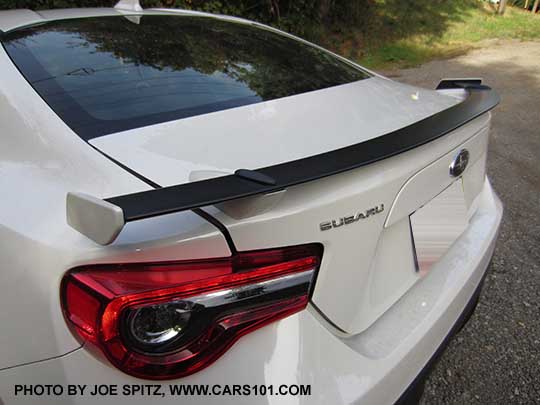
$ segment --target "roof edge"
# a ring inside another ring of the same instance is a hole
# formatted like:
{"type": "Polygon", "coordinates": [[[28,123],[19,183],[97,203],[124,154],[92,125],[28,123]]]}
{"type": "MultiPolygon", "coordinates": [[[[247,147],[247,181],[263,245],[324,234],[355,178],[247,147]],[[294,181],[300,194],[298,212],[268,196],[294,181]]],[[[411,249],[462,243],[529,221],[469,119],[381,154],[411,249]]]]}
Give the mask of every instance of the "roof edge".
{"type": "Polygon", "coordinates": [[[238,22],[254,24],[254,22],[237,17],[229,16],[176,8],[155,8],[137,9],[122,5],[118,6],[120,2],[113,8],[79,8],[51,9],[35,11],[27,9],[0,10],[0,32],[7,33],[10,31],[37,24],[60,20],[97,17],[135,15],[139,16],[161,14],[171,14],[218,18],[238,22]]]}
{"type": "Polygon", "coordinates": [[[10,10],[0,11],[0,32],[5,33],[18,27],[28,25],[40,23],[44,21],[43,17],[38,13],[34,11],[27,9],[16,9],[14,10],[10,10]]]}

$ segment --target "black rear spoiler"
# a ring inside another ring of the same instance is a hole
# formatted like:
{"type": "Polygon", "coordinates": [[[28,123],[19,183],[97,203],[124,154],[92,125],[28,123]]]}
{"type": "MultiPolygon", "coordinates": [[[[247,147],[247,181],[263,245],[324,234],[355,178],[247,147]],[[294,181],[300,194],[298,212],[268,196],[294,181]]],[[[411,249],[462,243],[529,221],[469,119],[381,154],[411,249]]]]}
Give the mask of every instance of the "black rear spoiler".
{"type": "Polygon", "coordinates": [[[440,82],[437,89],[465,89],[468,96],[461,102],[447,109],[408,126],[373,139],[347,147],[309,157],[276,165],[253,170],[239,169],[233,174],[221,177],[109,198],[102,200],[81,193],[68,193],[67,204],[67,214],[68,222],[72,227],[98,243],[105,245],[113,242],[127,222],[203,207],[251,196],[275,192],[290,187],[354,169],[394,156],[427,143],[443,136],[494,108],[500,101],[498,94],[489,87],[482,84],[480,79],[448,79],[440,82]]]}

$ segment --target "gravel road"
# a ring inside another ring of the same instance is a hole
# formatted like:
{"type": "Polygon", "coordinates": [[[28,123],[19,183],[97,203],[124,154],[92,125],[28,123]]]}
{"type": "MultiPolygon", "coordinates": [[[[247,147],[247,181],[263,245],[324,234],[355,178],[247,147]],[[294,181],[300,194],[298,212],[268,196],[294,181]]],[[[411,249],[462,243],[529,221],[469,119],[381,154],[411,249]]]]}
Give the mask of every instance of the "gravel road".
{"type": "Polygon", "coordinates": [[[488,172],[494,187],[504,204],[505,212],[499,240],[479,304],[469,323],[454,339],[433,372],[427,384],[423,404],[540,404],[540,129],[540,42],[510,42],[491,42],[485,48],[454,59],[432,62],[418,68],[386,73],[391,77],[399,81],[431,88],[443,77],[482,77],[486,83],[501,93],[502,102],[494,113],[488,164],[488,172]]]}

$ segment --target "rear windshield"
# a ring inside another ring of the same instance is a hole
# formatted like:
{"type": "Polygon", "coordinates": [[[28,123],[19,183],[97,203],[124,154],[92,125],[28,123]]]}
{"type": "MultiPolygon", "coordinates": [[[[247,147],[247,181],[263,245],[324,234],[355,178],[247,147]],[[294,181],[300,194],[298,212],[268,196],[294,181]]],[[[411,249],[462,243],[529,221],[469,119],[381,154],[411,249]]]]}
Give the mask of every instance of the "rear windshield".
{"type": "Polygon", "coordinates": [[[142,17],[120,16],[60,20],[17,30],[2,36],[2,42],[11,58],[34,88],[61,118],[77,133],[86,140],[120,131],[295,95],[361,80],[368,77],[367,73],[317,48],[274,32],[251,25],[225,21],[216,18],[166,15],[147,15],[142,17]]]}

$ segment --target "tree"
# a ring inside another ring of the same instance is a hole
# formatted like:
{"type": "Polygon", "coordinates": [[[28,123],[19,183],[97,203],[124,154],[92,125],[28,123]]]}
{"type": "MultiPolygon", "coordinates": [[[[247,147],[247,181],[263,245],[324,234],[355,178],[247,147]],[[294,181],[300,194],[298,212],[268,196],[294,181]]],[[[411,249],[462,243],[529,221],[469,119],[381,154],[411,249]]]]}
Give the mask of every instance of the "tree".
{"type": "Polygon", "coordinates": [[[535,0],[532,11],[533,15],[534,14],[536,13],[539,5],[540,0],[535,0]]]}
{"type": "Polygon", "coordinates": [[[529,4],[529,0],[525,0],[524,7],[524,9],[528,9],[529,4]]]}
{"type": "Polygon", "coordinates": [[[506,8],[507,0],[500,0],[499,2],[498,11],[497,9],[497,14],[502,15],[505,13],[506,8]]]}
{"type": "Polygon", "coordinates": [[[330,11],[333,5],[333,0],[320,0],[319,7],[319,15],[320,19],[324,21],[330,13],[330,11]]]}

